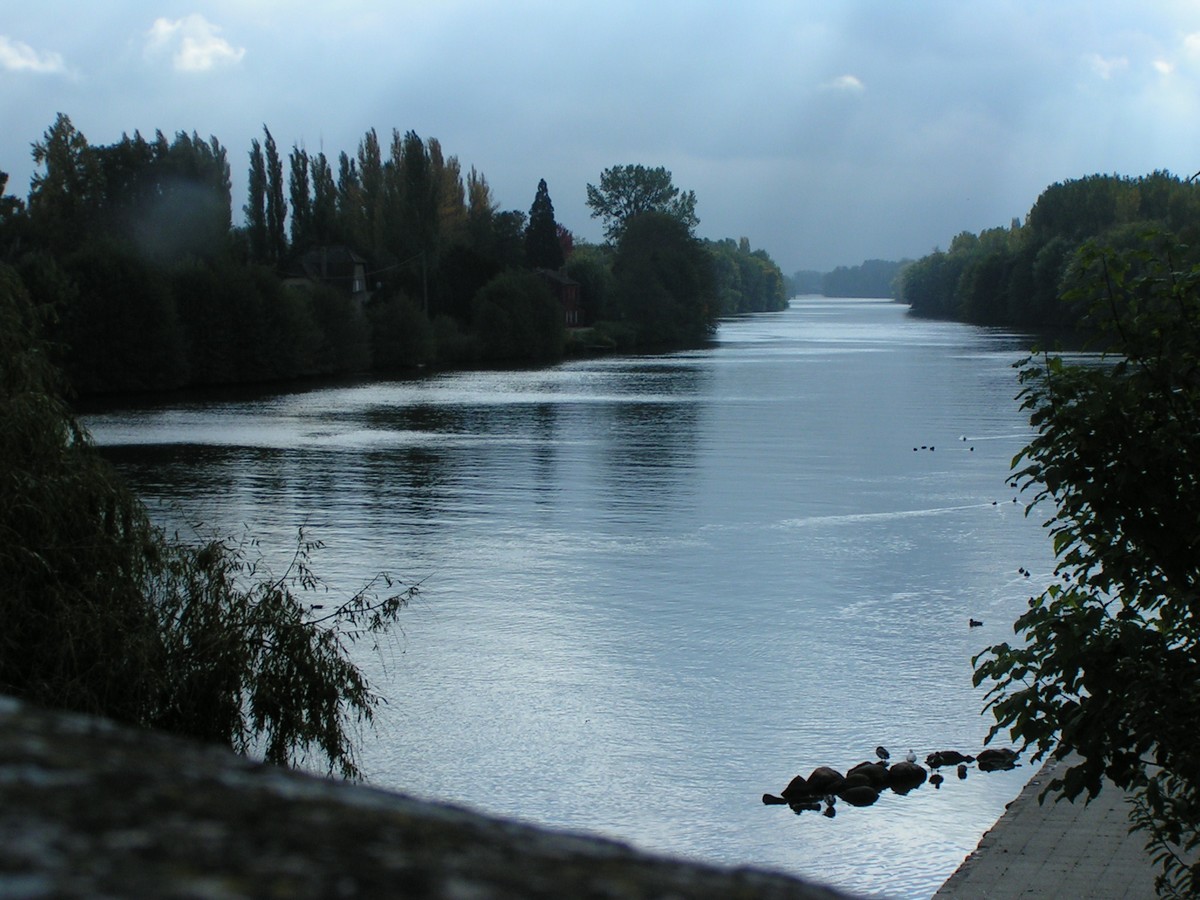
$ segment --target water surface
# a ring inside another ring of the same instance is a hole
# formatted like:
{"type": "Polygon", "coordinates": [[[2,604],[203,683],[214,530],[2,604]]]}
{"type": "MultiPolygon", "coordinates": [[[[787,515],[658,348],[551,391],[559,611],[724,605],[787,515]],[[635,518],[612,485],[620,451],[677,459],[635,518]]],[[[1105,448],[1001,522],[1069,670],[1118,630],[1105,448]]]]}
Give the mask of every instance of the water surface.
{"type": "Polygon", "coordinates": [[[619,837],[643,848],[723,864],[771,867],[865,895],[930,897],[999,816],[1033,770],[956,778],[828,818],[761,805],[760,796],[823,763],[845,769],[886,744],[894,753],[979,749],[990,723],[971,681],[971,656],[1007,637],[1034,584],[1052,565],[1047,537],[1006,484],[1009,461],[1030,435],[1016,404],[1013,369],[1029,341],[1013,334],[910,318],[903,307],[886,301],[797,299],[789,310],[725,322],[712,348],[668,355],[574,361],[547,369],[453,373],[235,400],[184,401],[87,417],[94,435],[136,484],[161,522],[237,533],[245,524],[282,568],[301,525],[328,545],[315,564],[335,590],[348,591],[381,568],[423,584],[422,600],[402,613],[403,629],[360,658],[389,702],[364,740],[362,762],[371,783],[539,823],[619,837]]]}

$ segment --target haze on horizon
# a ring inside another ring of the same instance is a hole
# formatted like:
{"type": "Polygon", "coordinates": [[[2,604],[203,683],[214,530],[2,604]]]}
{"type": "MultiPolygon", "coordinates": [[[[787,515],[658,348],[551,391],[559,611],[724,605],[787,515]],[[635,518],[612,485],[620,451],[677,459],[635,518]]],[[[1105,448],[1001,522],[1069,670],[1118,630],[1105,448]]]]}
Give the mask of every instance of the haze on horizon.
{"type": "Polygon", "coordinates": [[[7,191],[25,198],[34,169],[29,149],[63,111],[94,145],[116,142],[126,132],[215,135],[230,153],[235,222],[245,201],[247,151],[265,122],[285,153],[294,144],[330,155],[353,153],[365,131],[414,130],[486,177],[501,208],[528,211],[540,178],[546,178],[558,221],[587,240],[601,240],[600,223],[589,216],[584,189],[607,167],[630,162],[669,168],[677,186],[697,192],[701,237],[746,237],[788,272],[924,255],[962,231],[1001,226],[1023,216],[1048,184],[1095,173],[1135,176],[1164,168],[1186,178],[1200,167],[1200,2],[1171,0],[1142,3],[1016,0],[804,3],[781,0],[583,4],[354,0],[296,5],[277,0],[208,0],[90,4],[45,0],[8,10],[0,29],[0,169],[11,174],[7,191]]]}

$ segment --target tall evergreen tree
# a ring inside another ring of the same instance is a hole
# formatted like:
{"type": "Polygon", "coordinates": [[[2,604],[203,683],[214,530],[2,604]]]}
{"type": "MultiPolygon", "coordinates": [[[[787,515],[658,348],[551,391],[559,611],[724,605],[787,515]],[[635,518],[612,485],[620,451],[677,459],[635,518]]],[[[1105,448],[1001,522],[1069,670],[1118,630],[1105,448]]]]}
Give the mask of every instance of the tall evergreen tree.
{"type": "Polygon", "coordinates": [[[525,251],[527,264],[534,268],[559,269],[564,263],[564,256],[554,215],[554,211],[545,179],[541,179],[538,184],[536,195],[530,209],[529,220],[525,233],[525,251]]]}
{"type": "Polygon", "coordinates": [[[90,214],[101,188],[101,172],[96,157],[83,134],[75,129],[68,116],[60,113],[41,141],[33,145],[33,160],[45,170],[35,175],[32,181],[29,209],[36,229],[46,243],[55,247],[67,247],[77,242],[86,231],[90,214]]]}

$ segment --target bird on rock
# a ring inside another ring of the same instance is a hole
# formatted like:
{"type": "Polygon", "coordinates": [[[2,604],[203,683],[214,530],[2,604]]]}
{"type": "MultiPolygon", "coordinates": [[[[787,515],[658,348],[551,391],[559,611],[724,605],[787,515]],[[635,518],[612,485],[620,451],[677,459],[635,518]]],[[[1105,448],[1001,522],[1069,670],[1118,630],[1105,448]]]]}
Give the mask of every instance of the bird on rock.
{"type": "Polygon", "coordinates": [[[889,759],[890,755],[887,749],[881,745],[877,747],[875,751],[878,758],[885,761],[889,759]]]}

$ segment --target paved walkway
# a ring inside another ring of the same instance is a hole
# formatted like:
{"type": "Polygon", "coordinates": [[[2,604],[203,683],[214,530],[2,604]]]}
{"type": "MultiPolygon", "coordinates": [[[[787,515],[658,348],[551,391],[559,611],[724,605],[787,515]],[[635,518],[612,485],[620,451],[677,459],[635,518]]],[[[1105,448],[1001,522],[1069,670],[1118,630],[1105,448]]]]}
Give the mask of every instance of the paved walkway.
{"type": "Polygon", "coordinates": [[[1038,795],[1053,776],[1053,766],[1047,765],[1035,776],[959,868],[936,893],[934,900],[1013,900],[1017,898],[1095,898],[1099,900],[1153,900],[1155,875],[1158,871],[1144,849],[1144,836],[1140,833],[1130,834],[1126,794],[1107,786],[1092,803],[1060,801],[1048,797],[1043,805],[1038,805],[1038,795]]]}

